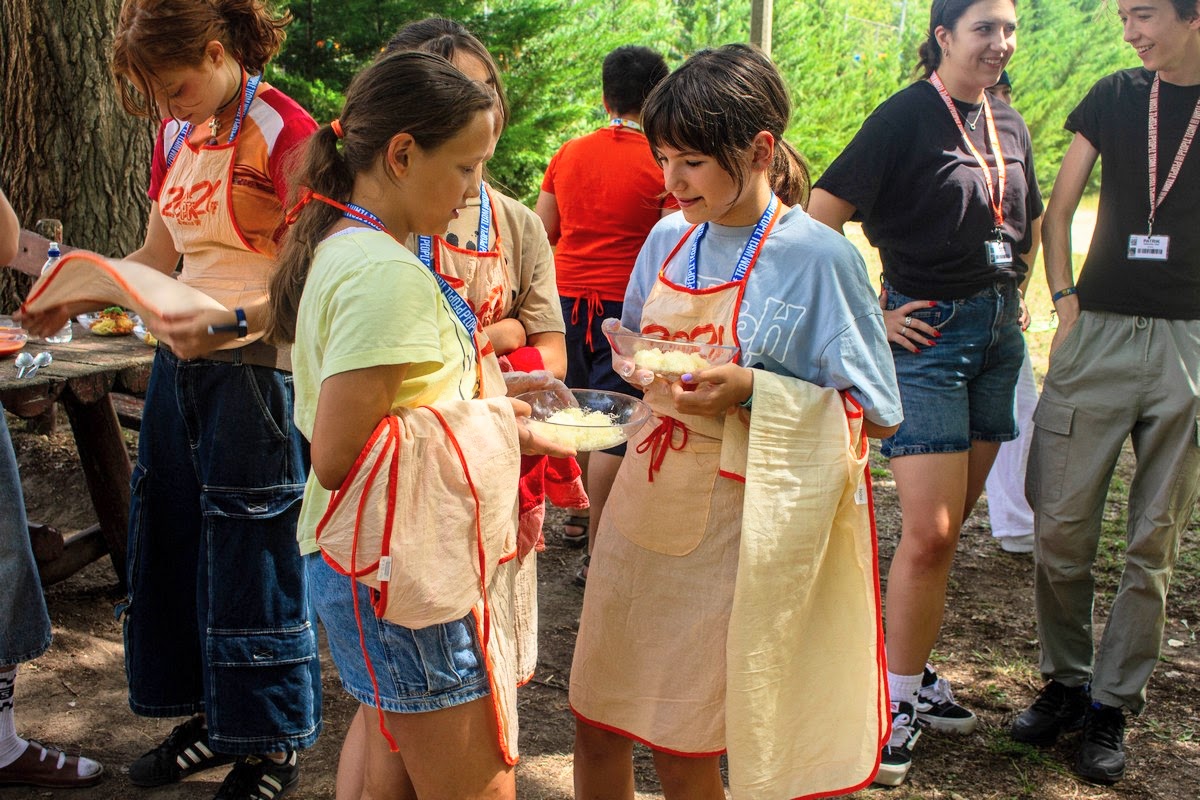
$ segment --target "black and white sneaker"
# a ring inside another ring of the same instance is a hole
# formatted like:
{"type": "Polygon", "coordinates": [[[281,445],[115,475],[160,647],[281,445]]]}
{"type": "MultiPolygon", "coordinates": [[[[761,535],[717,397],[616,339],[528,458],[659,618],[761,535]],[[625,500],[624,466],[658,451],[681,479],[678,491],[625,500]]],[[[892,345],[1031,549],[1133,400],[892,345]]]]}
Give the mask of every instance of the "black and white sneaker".
{"type": "Polygon", "coordinates": [[[916,708],[917,718],[928,727],[939,732],[965,735],[974,731],[978,722],[976,715],[968,709],[955,702],[953,692],[948,681],[938,675],[928,663],[925,668],[921,687],[918,693],[916,708]]]}
{"type": "Polygon", "coordinates": [[[215,800],[276,800],[296,786],[299,780],[298,756],[296,750],[291,750],[282,764],[266,757],[256,756],[244,756],[239,758],[215,796],[215,800]]]}
{"type": "Polygon", "coordinates": [[[179,781],[184,776],[226,764],[234,760],[234,756],[214,752],[209,748],[208,733],[202,717],[194,717],[174,728],[160,745],[137,759],[129,766],[129,778],[134,785],[145,787],[156,787],[179,781]]]}
{"type": "Polygon", "coordinates": [[[905,702],[893,703],[891,735],[887,745],[882,749],[881,762],[874,783],[886,786],[899,786],[904,782],[912,761],[912,750],[921,734],[921,724],[917,719],[912,705],[905,702]]]}

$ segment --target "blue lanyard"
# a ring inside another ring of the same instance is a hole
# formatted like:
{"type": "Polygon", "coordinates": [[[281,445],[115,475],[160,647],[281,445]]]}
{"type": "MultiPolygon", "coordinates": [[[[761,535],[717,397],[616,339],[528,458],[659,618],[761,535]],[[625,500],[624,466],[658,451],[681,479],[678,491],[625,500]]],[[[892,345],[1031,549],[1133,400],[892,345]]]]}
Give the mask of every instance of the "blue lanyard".
{"type": "MultiPolygon", "coordinates": [[[[245,88],[243,102],[235,118],[227,142],[232,143],[238,135],[242,121],[248,112],[255,96],[258,85],[261,79],[261,75],[256,75],[249,78],[245,88]]],[[[183,124],[167,155],[167,167],[171,166],[184,142],[188,137],[193,129],[192,123],[183,123],[183,124]]]]}
{"type": "MultiPolygon", "coordinates": [[[[490,230],[492,215],[490,200],[485,184],[481,182],[480,187],[480,204],[477,252],[482,254],[488,252],[490,248],[490,230]]],[[[418,257],[429,269],[434,269],[432,254],[432,237],[420,236],[418,240],[418,257]]]]}
{"type": "MultiPolygon", "coordinates": [[[[423,263],[429,268],[437,281],[440,291],[469,335],[473,338],[478,326],[477,318],[467,303],[458,292],[449,285],[431,266],[432,260],[427,262],[422,258],[423,263]]],[[[348,203],[343,213],[344,217],[358,221],[378,231],[387,232],[382,220],[370,211],[354,203],[348,203]]],[[[430,237],[420,237],[426,239],[430,237]]]]}
{"type": "MultiPolygon", "coordinates": [[[[772,194],[771,199],[755,227],[734,269],[730,282],[737,282],[743,279],[752,264],[760,244],[778,208],[778,197],[772,194]]],[[[710,224],[705,221],[699,228],[689,250],[688,266],[684,284],[687,289],[698,289],[698,259],[700,245],[708,230],[710,224]]]]}

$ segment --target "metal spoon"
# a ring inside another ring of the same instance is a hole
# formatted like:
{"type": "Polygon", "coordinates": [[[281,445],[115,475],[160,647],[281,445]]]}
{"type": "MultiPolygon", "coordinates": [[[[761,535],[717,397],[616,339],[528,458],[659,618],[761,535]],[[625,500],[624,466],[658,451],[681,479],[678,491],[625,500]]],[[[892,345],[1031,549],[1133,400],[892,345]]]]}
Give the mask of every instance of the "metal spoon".
{"type": "Polygon", "coordinates": [[[31,353],[27,352],[21,352],[16,357],[14,365],[17,370],[17,379],[24,377],[25,373],[33,364],[35,359],[31,353]]]}
{"type": "Polygon", "coordinates": [[[42,367],[48,366],[52,362],[53,358],[51,353],[47,351],[43,351],[34,357],[32,365],[25,374],[25,377],[31,377],[42,367]]]}

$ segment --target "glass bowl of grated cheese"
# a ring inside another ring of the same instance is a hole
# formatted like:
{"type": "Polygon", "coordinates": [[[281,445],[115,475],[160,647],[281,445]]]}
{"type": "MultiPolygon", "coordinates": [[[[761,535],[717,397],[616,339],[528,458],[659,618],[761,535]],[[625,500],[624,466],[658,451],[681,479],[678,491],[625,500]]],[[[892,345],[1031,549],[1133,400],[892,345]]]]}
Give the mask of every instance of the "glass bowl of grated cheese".
{"type": "Polygon", "coordinates": [[[650,370],[658,377],[670,382],[677,380],[683,375],[733,362],[739,351],[738,346],[710,344],[698,342],[671,340],[636,334],[626,331],[605,332],[613,349],[617,354],[631,359],[637,368],[650,370]]]}
{"type": "Polygon", "coordinates": [[[522,394],[516,398],[531,405],[532,414],[528,423],[529,429],[537,435],[580,452],[606,449],[622,444],[645,424],[651,415],[651,408],[644,402],[627,394],[598,390],[573,389],[570,394],[579,405],[571,405],[565,398],[550,389],[522,394]]]}

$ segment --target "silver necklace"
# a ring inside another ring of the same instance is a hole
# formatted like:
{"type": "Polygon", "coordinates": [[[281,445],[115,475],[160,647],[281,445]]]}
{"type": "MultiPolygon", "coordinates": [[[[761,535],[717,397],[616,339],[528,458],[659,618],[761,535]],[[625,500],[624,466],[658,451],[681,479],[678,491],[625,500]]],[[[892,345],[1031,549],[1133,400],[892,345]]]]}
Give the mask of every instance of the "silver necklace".
{"type": "Polygon", "coordinates": [[[965,121],[970,130],[975,131],[981,115],[984,109],[983,103],[982,103],[977,111],[974,121],[967,119],[965,121]]]}

